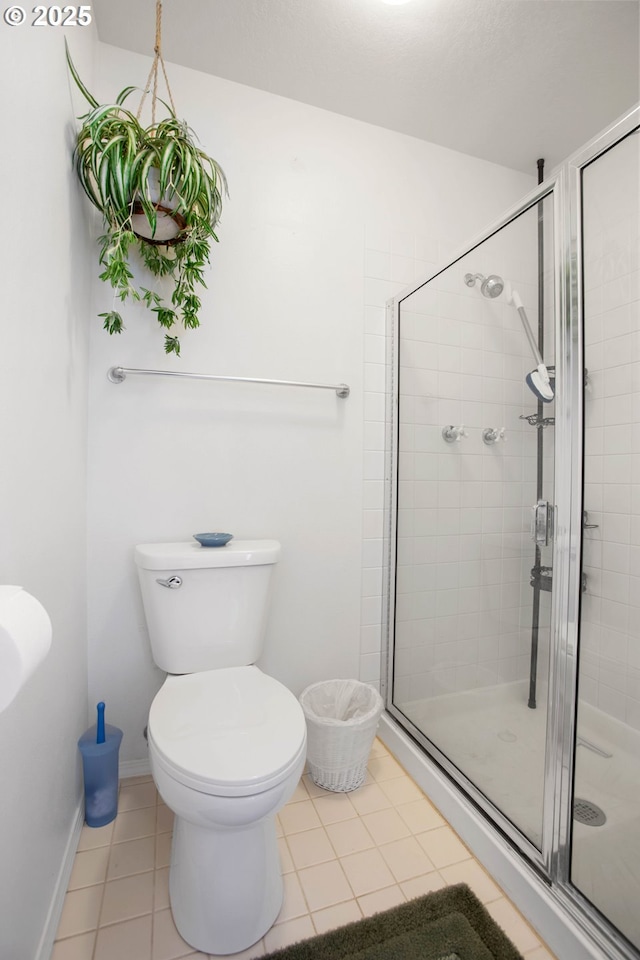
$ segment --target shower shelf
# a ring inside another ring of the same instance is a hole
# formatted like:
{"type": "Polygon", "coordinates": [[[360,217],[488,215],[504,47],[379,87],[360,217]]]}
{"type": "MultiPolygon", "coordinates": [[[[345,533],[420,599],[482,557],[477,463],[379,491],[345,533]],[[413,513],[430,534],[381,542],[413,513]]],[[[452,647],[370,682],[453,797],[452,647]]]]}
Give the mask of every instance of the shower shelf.
{"type": "MultiPolygon", "coordinates": [[[[553,572],[552,567],[547,566],[537,565],[530,570],[530,586],[534,587],[538,586],[540,590],[551,593],[553,584],[553,572]]],[[[581,579],[581,588],[582,592],[587,592],[587,575],[583,573],[581,579]]]]}
{"type": "Polygon", "coordinates": [[[251,383],[333,390],[339,398],[344,399],[348,398],[350,394],[350,387],[346,384],[328,384],[312,382],[305,382],[271,379],[202,374],[186,372],[133,368],[114,366],[108,370],[107,377],[112,383],[119,384],[123,382],[128,375],[158,376],[202,380],[251,383]]]}
{"type": "Polygon", "coordinates": [[[555,425],[555,417],[542,417],[537,414],[531,414],[529,415],[520,415],[519,419],[528,421],[529,425],[539,428],[542,428],[555,425]]]}

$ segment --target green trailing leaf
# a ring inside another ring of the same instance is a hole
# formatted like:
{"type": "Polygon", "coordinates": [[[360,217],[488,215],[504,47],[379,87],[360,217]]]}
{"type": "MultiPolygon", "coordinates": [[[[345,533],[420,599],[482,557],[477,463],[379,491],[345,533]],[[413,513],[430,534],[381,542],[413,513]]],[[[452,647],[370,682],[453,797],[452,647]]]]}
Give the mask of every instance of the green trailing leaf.
{"type": "Polygon", "coordinates": [[[164,328],[169,329],[176,323],[176,313],[171,309],[160,307],[153,307],[152,310],[157,315],[158,323],[164,328]]]}
{"type": "MultiPolygon", "coordinates": [[[[111,285],[117,298],[140,300],[155,314],[160,326],[166,330],[181,324],[186,330],[198,327],[201,302],[194,290],[199,286],[205,287],[204,269],[210,261],[210,243],[218,240],[214,229],[221,215],[223,194],[228,195],[227,181],[220,165],[202,151],[192,130],[165,104],[168,116],[145,129],[123,104],[136,88],[132,86],[125,87],[111,104],[99,104],[83,84],[75,68],[65,41],[66,55],[71,76],[91,109],[83,116],[74,151],[74,164],[80,184],[91,202],[102,213],[106,232],[99,239],[100,278],[111,285]],[[169,246],[153,242],[159,220],[149,183],[149,173],[157,169],[160,197],[171,203],[186,225],[169,246]],[[136,288],[129,258],[134,249],[140,254],[143,265],[154,275],[172,283],[171,308],[165,306],[162,294],[144,287],[136,288]],[[136,203],[147,219],[152,235],[152,240],[134,234],[132,217],[136,203]]],[[[111,311],[100,315],[109,334],[120,333],[124,326],[120,313],[111,311]]],[[[165,352],[180,355],[179,337],[165,335],[165,352]]]]}
{"type": "Polygon", "coordinates": [[[82,82],[75,68],[71,58],[66,38],[65,39],[65,52],[68,66],[75,83],[85,98],[93,107],[97,107],[98,103],[88,91],[82,82]]]}
{"type": "Polygon", "coordinates": [[[124,328],[123,320],[119,313],[113,311],[105,313],[101,313],[97,316],[104,319],[103,328],[109,332],[110,334],[121,333],[124,328]]]}
{"type": "Polygon", "coordinates": [[[145,288],[141,288],[143,295],[142,299],[147,307],[150,308],[153,306],[159,306],[161,303],[161,297],[156,293],[145,288]]]}
{"type": "Polygon", "coordinates": [[[115,102],[120,106],[128,96],[135,90],[140,88],[134,86],[130,86],[123,89],[118,95],[115,102]]]}

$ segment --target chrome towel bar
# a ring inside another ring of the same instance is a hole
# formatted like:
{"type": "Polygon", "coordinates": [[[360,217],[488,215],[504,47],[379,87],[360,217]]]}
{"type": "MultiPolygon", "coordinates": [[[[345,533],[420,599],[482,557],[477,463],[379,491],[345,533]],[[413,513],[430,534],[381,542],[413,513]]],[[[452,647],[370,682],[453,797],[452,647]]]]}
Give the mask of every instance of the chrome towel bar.
{"type": "Polygon", "coordinates": [[[329,384],[270,379],[213,375],[161,370],[130,368],[115,366],[109,369],[107,374],[108,378],[112,383],[119,384],[125,380],[128,375],[142,375],[159,376],[203,380],[253,383],[297,387],[302,387],[333,390],[339,398],[344,399],[348,398],[350,394],[350,387],[346,384],[329,384]]]}

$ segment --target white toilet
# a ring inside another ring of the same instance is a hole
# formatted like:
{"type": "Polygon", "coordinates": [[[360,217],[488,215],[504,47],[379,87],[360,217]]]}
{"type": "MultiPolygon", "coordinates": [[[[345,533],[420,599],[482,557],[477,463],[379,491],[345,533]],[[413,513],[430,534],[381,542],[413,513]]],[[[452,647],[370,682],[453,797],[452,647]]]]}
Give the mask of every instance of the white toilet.
{"type": "Polygon", "coordinates": [[[135,554],[154,661],[169,674],[152,703],[149,716],[148,737],[152,773],[160,795],[175,815],[170,874],[170,900],[176,927],[187,943],[206,954],[228,954],[242,951],[260,939],[276,919],[282,904],[283,888],[275,830],[275,814],[293,794],[305,764],[306,728],[303,711],[293,693],[254,665],[263,648],[271,574],[281,552],[277,541],[232,541],[223,547],[205,548],[194,542],[138,545],[135,554]]]}

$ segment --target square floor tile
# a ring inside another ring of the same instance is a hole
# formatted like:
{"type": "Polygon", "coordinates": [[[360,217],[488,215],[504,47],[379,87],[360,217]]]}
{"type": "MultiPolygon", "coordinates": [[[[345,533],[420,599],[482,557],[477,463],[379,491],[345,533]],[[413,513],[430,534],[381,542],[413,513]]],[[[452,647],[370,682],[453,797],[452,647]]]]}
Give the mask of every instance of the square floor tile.
{"type": "Polygon", "coordinates": [[[287,839],[294,866],[299,869],[337,858],[336,854],[331,844],[328,836],[324,828],[315,829],[292,835],[287,839]]]}
{"type": "Polygon", "coordinates": [[[374,847],[375,843],[361,819],[357,818],[333,823],[326,826],[328,836],[336,852],[340,857],[374,847]]]}
{"type": "Polygon", "coordinates": [[[486,908],[493,918],[522,953],[532,950],[540,946],[540,940],[524,919],[505,897],[487,904],[486,908]]]}
{"type": "Polygon", "coordinates": [[[392,757],[388,755],[372,758],[368,764],[368,768],[373,778],[376,782],[406,776],[405,772],[398,762],[392,757]]]}
{"type": "Polygon", "coordinates": [[[362,919],[362,913],[356,900],[352,900],[346,901],[313,913],[312,916],[317,933],[324,933],[328,931],[362,919]]]}
{"type": "Polygon", "coordinates": [[[410,836],[384,845],[379,848],[384,859],[391,870],[396,881],[400,882],[414,877],[433,872],[435,868],[415,838],[410,836]]]}
{"type": "Polygon", "coordinates": [[[419,800],[407,803],[403,802],[396,807],[398,813],[408,826],[412,833],[416,834],[440,827],[445,825],[445,821],[435,808],[424,798],[419,800]]]}
{"type": "Polygon", "coordinates": [[[111,845],[107,877],[113,879],[153,870],[155,857],[155,837],[146,837],[140,839],[115,843],[111,845]]]}
{"type": "Polygon", "coordinates": [[[51,956],[51,960],[92,960],[96,935],[95,931],[81,935],[58,941],[54,944],[51,956]]]}
{"type": "Polygon", "coordinates": [[[143,915],[151,912],[153,908],[153,897],[154,877],[153,872],[145,873],[108,881],[105,886],[104,897],[100,921],[101,925],[119,922],[143,915]]]}
{"type": "Polygon", "coordinates": [[[285,837],[278,837],[277,841],[282,875],[291,872],[295,869],[295,868],[287,841],[285,837]]]}
{"type": "Polygon", "coordinates": [[[132,784],[123,783],[120,789],[118,799],[118,811],[123,812],[134,809],[152,806],[155,806],[157,801],[157,792],[153,781],[147,781],[142,783],[132,784]]]}
{"type": "Polygon", "coordinates": [[[172,831],[174,822],[174,813],[165,804],[161,803],[157,805],[156,814],[156,831],[158,834],[172,831]]]}
{"type": "Polygon", "coordinates": [[[448,885],[460,883],[465,883],[470,887],[481,902],[486,904],[503,896],[502,891],[490,878],[477,861],[471,859],[440,868],[440,872],[448,885]]]}
{"type": "Polygon", "coordinates": [[[332,793],[325,797],[315,798],[313,803],[322,823],[327,824],[355,818],[357,813],[351,802],[350,795],[343,793],[332,793]]]}
{"type": "Polygon", "coordinates": [[[430,873],[401,882],[400,886],[408,900],[430,893],[443,888],[446,886],[446,882],[439,872],[435,871],[430,873]]]}
{"type": "Polygon", "coordinates": [[[151,940],[152,920],[151,915],[100,928],[97,936],[94,960],[147,960],[151,960],[151,940]]]}
{"type": "Polygon", "coordinates": [[[395,809],[391,808],[364,815],[361,818],[366,828],[378,846],[401,838],[410,836],[410,830],[398,814],[395,809]]]}
{"type": "Polygon", "coordinates": [[[114,842],[118,842],[156,835],[156,806],[121,812],[116,818],[113,838],[114,842]]]}
{"type": "Polygon", "coordinates": [[[472,857],[470,852],[458,838],[451,828],[445,826],[417,835],[418,841],[430,859],[437,868],[446,866],[472,857]]]}
{"type": "Polygon", "coordinates": [[[265,934],[264,943],[267,953],[276,950],[302,940],[307,939],[315,935],[315,930],[310,916],[304,916],[275,925],[265,934]]]}
{"type": "Polygon", "coordinates": [[[344,870],[356,897],[369,893],[394,884],[395,880],[386,863],[377,849],[364,851],[341,858],[340,862],[344,870]]]}
{"type": "Polygon", "coordinates": [[[307,789],[303,778],[297,784],[293,795],[288,802],[291,803],[297,802],[309,799],[309,793],[307,789]]]}
{"type": "Polygon", "coordinates": [[[76,854],[70,879],[68,889],[72,890],[104,882],[106,875],[110,848],[107,846],[84,851],[80,851],[76,854]]]}
{"type": "Polygon", "coordinates": [[[371,749],[370,756],[374,757],[386,756],[390,754],[385,746],[379,738],[375,738],[371,749]]]}
{"type": "Polygon", "coordinates": [[[165,867],[155,871],[154,876],[154,911],[165,909],[170,907],[169,890],[169,868],[165,867]]]}
{"type": "Polygon", "coordinates": [[[342,901],[353,899],[353,894],[346,877],[338,861],[329,861],[329,862],[302,869],[298,874],[310,912],[317,911],[342,901]]]}
{"type": "Polygon", "coordinates": [[[115,820],[103,827],[97,828],[92,828],[85,824],[82,828],[78,846],[79,851],[91,849],[102,846],[108,845],[112,842],[115,820]]]}
{"type": "Polygon", "coordinates": [[[308,773],[302,777],[302,781],[304,784],[310,798],[331,796],[332,792],[316,785],[308,773]]]}
{"type": "Polygon", "coordinates": [[[404,902],[406,899],[403,892],[399,886],[394,885],[381,890],[378,890],[358,898],[359,905],[365,917],[387,910],[404,902]]]}
{"type": "Polygon", "coordinates": [[[387,796],[394,806],[422,799],[424,799],[423,793],[412,780],[405,776],[404,777],[380,781],[379,785],[384,794],[387,796]]]}
{"type": "Polygon", "coordinates": [[[350,795],[351,802],[359,815],[363,815],[392,807],[392,803],[389,798],[385,795],[378,784],[373,784],[364,786],[350,795]]]}
{"type": "Polygon", "coordinates": [[[68,892],[65,897],[62,913],[57,933],[57,938],[61,939],[90,931],[97,928],[103,893],[103,884],[68,892]]]}
{"type": "Polygon", "coordinates": [[[285,836],[319,827],[321,823],[315,808],[311,800],[304,800],[294,803],[287,804],[280,812],[279,816],[285,836]]]}
{"type": "Polygon", "coordinates": [[[297,873],[292,873],[283,877],[284,890],[284,894],[282,907],[275,922],[278,923],[290,920],[300,916],[308,914],[308,909],[299,879],[297,873]]]}
{"type": "Polygon", "coordinates": [[[168,833],[156,836],[155,857],[155,866],[158,868],[170,866],[171,858],[172,838],[172,834],[168,833]]]}
{"type": "MultiPolygon", "coordinates": [[[[230,955],[209,955],[208,960],[254,960],[265,955],[266,951],[264,943],[264,938],[244,951],[230,955]]],[[[201,955],[195,954],[193,960],[197,960],[201,955]]],[[[203,960],[208,959],[202,954],[203,960]]],[[[190,956],[188,960],[192,960],[190,956]]]]}
{"type": "Polygon", "coordinates": [[[188,956],[193,956],[194,948],[183,940],[177,930],[170,910],[162,910],[154,913],[153,918],[153,937],[152,960],[174,960],[188,956]]]}

